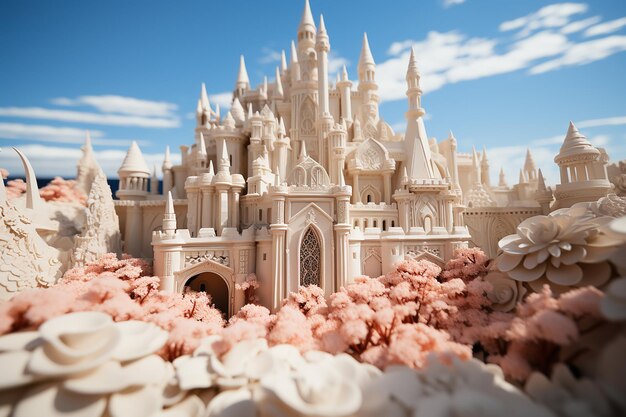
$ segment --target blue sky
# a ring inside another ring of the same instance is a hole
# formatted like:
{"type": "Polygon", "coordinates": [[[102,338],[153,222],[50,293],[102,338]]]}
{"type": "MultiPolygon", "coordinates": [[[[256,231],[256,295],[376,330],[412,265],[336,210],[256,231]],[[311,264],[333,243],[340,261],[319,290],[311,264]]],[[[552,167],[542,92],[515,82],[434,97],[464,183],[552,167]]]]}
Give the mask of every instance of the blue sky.
{"type": "MultiPolygon", "coordinates": [[[[30,158],[39,176],[61,175],[72,177],[85,129],[91,131],[100,162],[109,175],[114,175],[131,140],[138,140],[149,164],[160,164],[166,143],[174,149],[193,141],[194,113],[201,82],[205,82],[213,103],[226,105],[235,80],[240,54],[244,54],[252,84],[260,83],[266,74],[271,82],[279,53],[295,36],[303,5],[302,0],[227,2],[205,1],[61,1],[7,0],[0,2],[0,147],[0,164],[16,175],[23,173],[17,157],[6,147],[19,145],[30,158]]],[[[582,2],[471,0],[344,1],[311,0],[314,16],[323,12],[332,48],[331,68],[346,63],[351,79],[355,79],[362,34],[366,30],[376,63],[382,103],[381,114],[391,125],[402,131],[406,106],[404,78],[410,45],[415,47],[426,94],[422,102],[428,114],[427,133],[441,141],[452,129],[462,152],[487,145],[494,181],[500,166],[504,166],[509,182],[514,182],[528,146],[552,183],[557,179],[553,158],[572,119],[595,145],[606,147],[613,160],[626,159],[626,3],[622,0],[599,0],[582,2]]]]}

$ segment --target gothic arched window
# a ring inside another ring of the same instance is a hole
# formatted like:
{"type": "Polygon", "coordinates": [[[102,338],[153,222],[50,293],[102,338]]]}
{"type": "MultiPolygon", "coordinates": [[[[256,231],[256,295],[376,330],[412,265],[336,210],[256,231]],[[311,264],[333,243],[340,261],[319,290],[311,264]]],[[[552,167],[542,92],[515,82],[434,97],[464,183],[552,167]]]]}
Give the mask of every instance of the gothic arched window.
{"type": "Polygon", "coordinates": [[[317,234],[310,226],[306,231],[303,237],[300,249],[300,285],[302,286],[315,285],[320,286],[321,261],[321,245],[317,234]]]}

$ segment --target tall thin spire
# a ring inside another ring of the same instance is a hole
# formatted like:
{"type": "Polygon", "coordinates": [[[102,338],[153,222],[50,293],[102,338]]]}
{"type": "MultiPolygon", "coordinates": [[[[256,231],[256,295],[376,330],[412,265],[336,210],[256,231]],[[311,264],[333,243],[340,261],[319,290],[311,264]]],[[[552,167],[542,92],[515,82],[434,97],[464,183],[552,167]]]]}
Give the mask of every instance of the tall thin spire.
{"type": "Polygon", "coordinates": [[[297,63],[298,61],[298,57],[296,47],[294,42],[292,39],[291,44],[291,63],[297,63]]]}
{"type": "Polygon", "coordinates": [[[200,134],[200,140],[198,152],[199,157],[202,159],[202,158],[206,159],[207,155],[206,144],[203,133],[201,131],[200,134]]]}
{"type": "Polygon", "coordinates": [[[542,173],[541,169],[539,169],[538,172],[538,184],[537,188],[539,192],[543,192],[547,191],[547,188],[545,183],[545,179],[542,173]]]}
{"type": "Polygon", "coordinates": [[[524,174],[524,173],[523,169],[520,169],[518,182],[519,184],[523,184],[527,183],[527,180],[524,174]]]}
{"type": "Polygon", "coordinates": [[[342,67],[341,77],[341,81],[349,81],[349,78],[347,70],[345,63],[342,67]]]}
{"type": "Polygon", "coordinates": [[[281,62],[280,69],[281,67],[281,72],[283,72],[287,70],[287,66],[285,50],[281,50],[281,62]]]}
{"type": "Polygon", "coordinates": [[[168,144],[166,147],[163,163],[162,166],[162,170],[164,171],[172,168],[172,165],[170,157],[170,149],[168,144]]]}
{"type": "Polygon", "coordinates": [[[204,110],[210,110],[210,106],[209,99],[206,89],[206,87],[204,81],[201,85],[200,103],[200,107],[204,110]]]}
{"type": "Polygon", "coordinates": [[[482,154],[481,159],[481,164],[484,165],[488,164],[488,160],[486,146],[483,146],[482,154]]]}
{"type": "Polygon", "coordinates": [[[215,175],[214,165],[213,164],[213,160],[210,160],[209,163],[209,168],[208,173],[211,175],[215,175]]]}
{"type": "Polygon", "coordinates": [[[240,88],[240,87],[247,88],[249,85],[249,79],[245,63],[244,55],[240,55],[240,63],[238,75],[237,80],[237,87],[240,88]]]}
{"type": "Polygon", "coordinates": [[[360,67],[366,64],[375,64],[375,63],[369,44],[367,34],[365,31],[363,35],[362,47],[359,60],[359,67],[360,67]]]}
{"type": "Polygon", "coordinates": [[[318,36],[321,34],[327,34],[327,33],[324,20],[322,13],[320,16],[320,20],[318,32],[318,36]]]}
{"type": "Polygon", "coordinates": [[[412,46],[410,49],[410,53],[409,64],[407,69],[407,73],[406,77],[415,76],[419,77],[420,76],[416,58],[414,49],[412,46]]]}
{"type": "Polygon", "coordinates": [[[276,74],[275,72],[276,80],[276,87],[274,91],[274,97],[281,98],[283,98],[284,94],[281,78],[279,69],[280,68],[276,67],[276,74]]]}
{"type": "Polygon", "coordinates": [[[171,191],[168,191],[166,198],[165,211],[163,218],[162,225],[162,231],[170,236],[170,237],[174,235],[177,226],[176,223],[176,214],[174,209],[174,205],[172,196],[171,191]]]}
{"type": "Polygon", "coordinates": [[[230,172],[230,160],[227,147],[226,140],[222,138],[222,144],[221,142],[222,148],[221,147],[222,150],[221,155],[218,166],[218,171],[223,172],[230,172]]]}

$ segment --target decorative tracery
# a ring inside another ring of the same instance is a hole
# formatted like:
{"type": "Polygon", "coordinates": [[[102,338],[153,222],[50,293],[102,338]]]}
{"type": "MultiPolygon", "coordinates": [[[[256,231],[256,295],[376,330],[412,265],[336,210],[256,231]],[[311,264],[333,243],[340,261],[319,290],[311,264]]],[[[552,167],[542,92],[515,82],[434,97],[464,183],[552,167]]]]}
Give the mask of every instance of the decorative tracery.
{"type": "Polygon", "coordinates": [[[319,239],[317,235],[313,229],[310,226],[306,231],[303,238],[300,249],[300,285],[302,286],[315,285],[320,286],[321,259],[321,247],[319,239]]]}

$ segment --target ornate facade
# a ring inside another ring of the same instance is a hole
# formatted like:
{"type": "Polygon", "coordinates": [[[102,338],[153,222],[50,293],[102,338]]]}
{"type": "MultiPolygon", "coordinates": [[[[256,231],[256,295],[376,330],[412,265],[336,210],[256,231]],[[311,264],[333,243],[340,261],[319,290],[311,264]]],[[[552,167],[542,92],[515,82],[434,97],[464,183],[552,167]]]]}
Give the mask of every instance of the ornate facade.
{"type": "Polygon", "coordinates": [[[518,184],[509,189],[502,174],[498,185],[490,185],[487,153],[459,154],[453,133],[441,143],[427,137],[416,56],[411,52],[406,76],[408,105],[405,134],[397,134],[379,114],[375,62],[364,34],[358,68],[358,86],[355,90],[345,67],[331,84],[328,66],[330,39],[322,16],[316,26],[307,0],[288,64],[284,51],[273,82],[265,80],[253,89],[242,55],[230,110],[222,117],[219,106],[212,107],[203,83],[197,105],[195,136],[191,146],[181,146],[182,163],[173,166],[167,148],[163,168],[163,190],[158,192],[158,183],[150,174],[138,146],[134,143],[119,171],[120,181],[117,208],[128,254],[154,259],[154,269],[166,291],[182,291],[186,286],[209,292],[228,316],[244,304],[243,295],[234,288],[253,272],[259,278],[261,303],[275,310],[283,298],[301,285],[317,284],[329,295],[358,275],[379,276],[407,257],[422,258],[441,264],[471,240],[463,215],[465,207],[491,209],[489,216],[499,217],[495,206],[524,206],[527,202],[531,209],[514,209],[520,214],[501,227],[497,219],[490,221],[508,235],[524,216],[542,211],[534,198],[543,181],[529,153],[518,184]]]}

